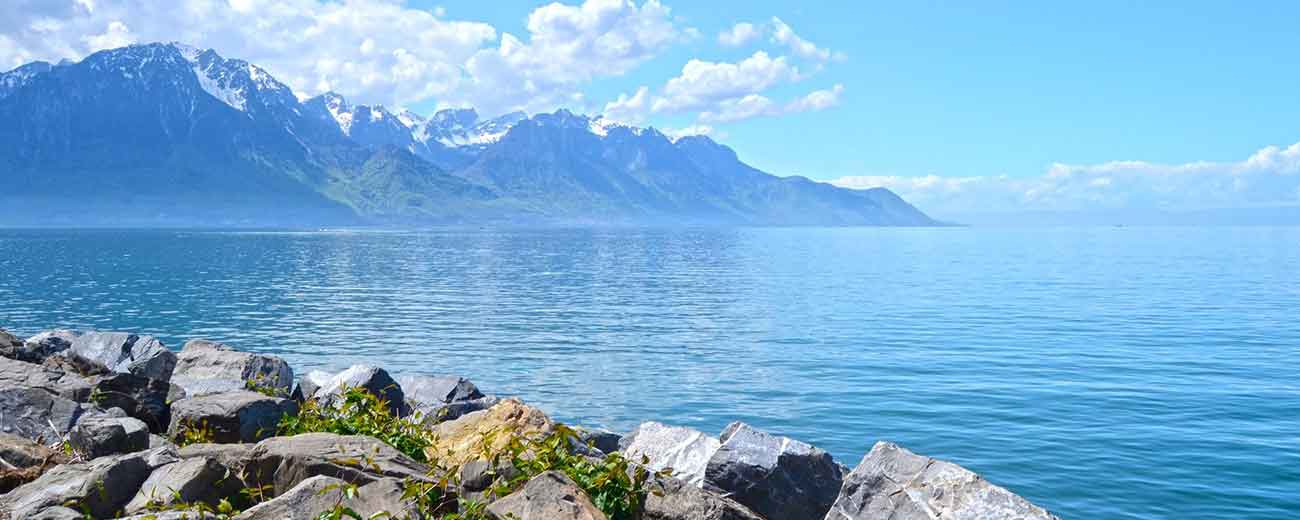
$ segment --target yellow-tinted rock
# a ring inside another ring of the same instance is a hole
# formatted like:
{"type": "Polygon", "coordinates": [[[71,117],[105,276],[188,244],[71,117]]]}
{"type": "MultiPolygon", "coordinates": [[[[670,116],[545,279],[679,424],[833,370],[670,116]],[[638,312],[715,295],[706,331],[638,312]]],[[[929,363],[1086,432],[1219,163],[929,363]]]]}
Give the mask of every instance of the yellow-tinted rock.
{"type": "Polygon", "coordinates": [[[519,436],[530,438],[546,435],[554,431],[556,424],[542,412],[515,399],[506,399],[488,409],[471,413],[454,420],[438,424],[433,430],[437,440],[434,445],[426,449],[429,459],[445,466],[453,466],[485,458],[485,454],[503,453],[512,439],[519,436]]]}

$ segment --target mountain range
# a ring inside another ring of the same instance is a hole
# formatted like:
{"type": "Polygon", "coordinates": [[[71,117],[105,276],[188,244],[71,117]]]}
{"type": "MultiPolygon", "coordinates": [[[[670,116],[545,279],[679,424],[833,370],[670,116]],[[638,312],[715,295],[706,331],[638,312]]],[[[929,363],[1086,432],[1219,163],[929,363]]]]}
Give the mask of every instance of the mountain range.
{"type": "Polygon", "coordinates": [[[778,177],[748,166],[729,148],[701,135],[673,139],[652,128],[641,128],[563,111],[530,115],[515,113],[484,119],[471,109],[443,109],[427,117],[374,105],[354,105],[333,92],[304,100],[258,65],[180,44],[154,43],[101,51],[76,62],[33,62],[0,75],[0,226],[375,226],[482,223],[710,223],[753,225],[934,225],[938,223],[886,189],[850,190],[800,177],[778,177]]]}

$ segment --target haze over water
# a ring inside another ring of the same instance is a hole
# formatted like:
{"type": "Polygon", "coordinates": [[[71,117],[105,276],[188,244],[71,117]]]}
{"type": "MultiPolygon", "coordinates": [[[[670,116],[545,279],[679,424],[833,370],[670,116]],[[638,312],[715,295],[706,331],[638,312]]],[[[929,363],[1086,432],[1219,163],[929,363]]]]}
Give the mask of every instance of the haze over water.
{"type": "Polygon", "coordinates": [[[735,419],[818,445],[852,468],[876,440],[889,439],[917,452],[958,463],[1067,518],[1282,518],[1300,509],[1300,227],[1213,228],[891,229],[448,229],[405,233],[355,232],[277,233],[162,231],[0,231],[0,325],[25,336],[47,328],[98,328],[156,334],[176,349],[188,338],[203,337],[286,357],[299,372],[369,362],[397,371],[463,374],[489,393],[518,396],[565,421],[626,431],[645,419],[690,426],[714,433],[735,419]]]}

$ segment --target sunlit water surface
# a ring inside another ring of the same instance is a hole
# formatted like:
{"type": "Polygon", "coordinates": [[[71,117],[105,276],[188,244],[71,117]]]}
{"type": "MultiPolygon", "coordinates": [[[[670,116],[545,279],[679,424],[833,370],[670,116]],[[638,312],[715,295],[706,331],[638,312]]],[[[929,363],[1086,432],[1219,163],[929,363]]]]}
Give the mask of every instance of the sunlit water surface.
{"type": "Polygon", "coordinates": [[[850,467],[881,438],[964,465],[1068,518],[1282,518],[1300,515],[1300,228],[954,229],[455,229],[405,233],[352,232],[278,233],[159,231],[0,231],[0,325],[25,335],[56,326],[153,332],[175,348],[188,338],[203,337],[286,357],[301,371],[370,362],[398,371],[464,374],[490,393],[520,396],[565,421],[626,430],[647,419],[716,431],[737,419],[826,448],[850,467]]]}

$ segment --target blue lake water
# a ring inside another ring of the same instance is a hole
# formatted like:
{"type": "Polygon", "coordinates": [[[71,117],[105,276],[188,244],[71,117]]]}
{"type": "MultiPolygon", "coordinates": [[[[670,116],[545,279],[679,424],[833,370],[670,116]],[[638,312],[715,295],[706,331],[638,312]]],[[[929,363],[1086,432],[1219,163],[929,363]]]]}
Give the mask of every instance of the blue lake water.
{"type": "Polygon", "coordinates": [[[300,372],[370,361],[397,371],[464,374],[489,393],[519,396],[565,421],[625,430],[646,419],[717,431],[737,419],[824,447],[850,467],[881,438],[964,465],[1067,518],[1279,518],[1300,516],[1300,228],[1242,228],[916,229],[454,229],[404,233],[362,232],[280,233],[160,231],[0,231],[0,325],[24,335],[46,328],[96,328],[154,333],[176,348],[187,338],[204,337],[288,358],[300,372]]]}

